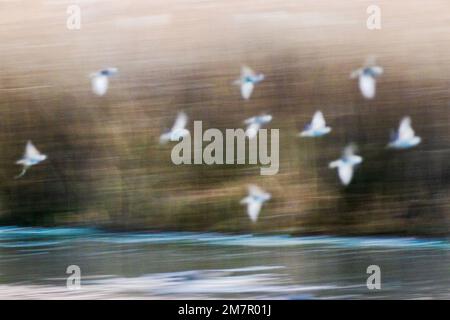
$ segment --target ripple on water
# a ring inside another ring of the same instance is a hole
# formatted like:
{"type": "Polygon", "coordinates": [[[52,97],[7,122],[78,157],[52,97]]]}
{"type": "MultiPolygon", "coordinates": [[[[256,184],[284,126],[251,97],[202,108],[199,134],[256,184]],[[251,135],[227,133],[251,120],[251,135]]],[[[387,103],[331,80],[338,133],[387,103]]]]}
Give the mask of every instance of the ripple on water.
{"type": "Polygon", "coordinates": [[[215,233],[178,232],[138,233],[110,233],[91,228],[26,228],[11,226],[0,227],[0,247],[7,248],[46,247],[56,246],[71,241],[103,242],[113,244],[186,244],[224,246],[272,247],[309,246],[335,247],[350,248],[405,248],[450,249],[450,242],[444,239],[428,239],[393,237],[348,237],[316,236],[298,237],[286,235],[254,235],[250,234],[236,235],[230,235],[215,233]]]}

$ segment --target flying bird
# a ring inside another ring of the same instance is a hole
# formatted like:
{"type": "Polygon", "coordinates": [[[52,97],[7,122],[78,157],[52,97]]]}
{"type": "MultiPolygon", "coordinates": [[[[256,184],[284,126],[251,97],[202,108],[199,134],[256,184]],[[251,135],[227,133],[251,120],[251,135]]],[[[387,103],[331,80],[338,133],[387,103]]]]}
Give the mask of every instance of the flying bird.
{"type": "Polygon", "coordinates": [[[367,99],[374,99],[376,92],[376,83],[377,79],[383,72],[383,68],[374,64],[374,58],[371,59],[369,59],[365,66],[352,72],[350,77],[353,79],[358,78],[359,88],[363,96],[367,99]]]}
{"type": "Polygon", "coordinates": [[[260,129],[262,125],[264,125],[268,123],[272,120],[272,116],[270,115],[265,114],[263,115],[257,116],[246,119],[244,122],[247,126],[245,133],[246,135],[249,139],[253,139],[258,134],[258,130],[260,129]]]}
{"type": "Polygon", "coordinates": [[[406,149],[411,148],[418,145],[421,141],[421,137],[415,135],[415,133],[411,125],[411,117],[403,117],[400,122],[398,131],[394,133],[388,145],[388,148],[399,149],[406,149]]]}
{"type": "Polygon", "coordinates": [[[301,137],[319,137],[327,134],[333,129],[330,127],[326,126],[326,123],[322,112],[321,111],[317,111],[314,115],[311,123],[307,124],[305,128],[299,135],[301,137]]]}
{"type": "Polygon", "coordinates": [[[264,74],[260,73],[259,74],[255,73],[252,69],[246,66],[241,67],[241,72],[240,79],[234,81],[234,85],[239,85],[241,89],[241,96],[246,100],[248,100],[251,96],[254,89],[255,85],[262,81],[265,77],[264,74]]]}
{"type": "Polygon", "coordinates": [[[47,159],[47,156],[38,151],[31,141],[28,141],[26,145],[24,156],[19,160],[15,163],[23,166],[23,169],[21,173],[14,178],[19,178],[23,176],[30,167],[39,163],[47,159]]]}
{"type": "Polygon", "coordinates": [[[109,78],[114,75],[118,74],[118,69],[116,68],[108,68],[95,72],[95,73],[90,74],[92,91],[98,96],[102,96],[107,92],[109,84],[109,78]]]}
{"type": "Polygon", "coordinates": [[[338,175],[340,179],[342,184],[346,186],[351,182],[353,175],[354,170],[354,166],[360,164],[363,160],[362,156],[355,155],[356,147],[352,144],[351,144],[345,148],[342,155],[340,159],[330,162],[329,167],[330,169],[338,168],[338,175]]]}
{"type": "Polygon", "coordinates": [[[271,199],[271,194],[264,191],[256,185],[248,185],[248,191],[249,195],[241,200],[240,203],[247,205],[247,213],[252,222],[256,222],[262,207],[265,202],[271,199]]]}
{"type": "Polygon", "coordinates": [[[178,141],[191,133],[185,128],[187,124],[188,120],[188,119],[187,115],[183,112],[179,112],[181,113],[178,113],[177,117],[173,126],[170,130],[164,133],[160,136],[160,143],[163,144],[168,142],[169,141],[178,141]]]}

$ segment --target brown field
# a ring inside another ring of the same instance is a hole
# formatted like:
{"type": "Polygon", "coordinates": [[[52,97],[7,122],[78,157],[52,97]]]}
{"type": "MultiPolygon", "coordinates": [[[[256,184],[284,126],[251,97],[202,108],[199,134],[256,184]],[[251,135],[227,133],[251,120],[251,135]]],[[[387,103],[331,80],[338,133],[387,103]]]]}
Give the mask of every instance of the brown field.
{"type": "Polygon", "coordinates": [[[360,234],[447,234],[449,225],[450,151],[449,96],[450,72],[450,3],[446,0],[351,1],[313,0],[305,1],[205,0],[96,0],[63,1],[49,0],[1,0],[0,8],[0,215],[6,223],[49,225],[72,224],[93,225],[122,229],[206,230],[210,231],[360,234]],[[259,176],[259,167],[250,165],[230,166],[174,166],[170,160],[171,147],[158,145],[159,135],[172,121],[178,110],[184,110],[192,120],[202,120],[204,128],[240,128],[244,119],[268,111],[274,118],[269,128],[280,128],[280,173],[273,176],[259,176]],[[379,82],[377,98],[365,101],[348,75],[370,55],[375,55],[385,71],[379,82]],[[356,142],[365,161],[356,172],[354,182],[347,189],[340,186],[335,172],[327,168],[328,162],[338,157],[342,146],[351,141],[356,142]],[[417,133],[423,138],[423,143],[413,150],[395,152],[384,149],[391,131],[403,115],[410,115],[417,133]],[[245,194],[247,183],[256,183],[272,193],[272,199],[263,209],[258,224],[251,223],[239,201],[245,194]],[[241,100],[238,88],[230,84],[238,75],[242,63],[266,74],[266,79],[255,90],[251,100],[241,100]],[[334,131],[319,141],[299,139],[296,135],[317,109],[322,110],[334,131]],[[32,168],[21,180],[13,178],[21,169],[15,164],[29,138],[50,159],[32,168]],[[89,73],[110,66],[119,67],[119,75],[111,80],[110,91],[102,98],[90,92],[89,73]],[[382,30],[371,31],[366,28],[367,6],[376,3],[382,9],[382,30]],[[81,5],[82,30],[66,29],[67,6],[74,3],[81,5]]]}

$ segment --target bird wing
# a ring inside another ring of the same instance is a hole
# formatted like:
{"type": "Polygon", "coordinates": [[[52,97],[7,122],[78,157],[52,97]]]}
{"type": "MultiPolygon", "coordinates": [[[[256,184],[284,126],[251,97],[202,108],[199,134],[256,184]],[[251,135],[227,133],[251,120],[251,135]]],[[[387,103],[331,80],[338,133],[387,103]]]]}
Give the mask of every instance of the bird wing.
{"type": "Polygon", "coordinates": [[[375,66],[371,67],[371,69],[372,73],[376,76],[378,76],[382,75],[384,71],[382,67],[378,66],[375,66]]]}
{"type": "Polygon", "coordinates": [[[339,165],[340,165],[342,161],[339,159],[334,161],[333,161],[329,163],[329,168],[332,169],[339,167],[339,165]]]}
{"type": "Polygon", "coordinates": [[[29,142],[28,140],[26,147],[24,157],[27,158],[35,158],[39,156],[40,156],[40,152],[37,149],[30,140],[29,142]]]}
{"type": "Polygon", "coordinates": [[[376,56],[372,54],[368,56],[367,56],[364,63],[365,66],[370,66],[375,65],[376,61],[376,56]]]}
{"type": "Polygon", "coordinates": [[[255,73],[250,67],[246,66],[242,66],[241,69],[241,79],[248,77],[254,77],[255,75],[255,73]]]}
{"type": "Polygon", "coordinates": [[[340,165],[338,168],[338,174],[341,181],[343,185],[347,185],[351,182],[353,175],[353,166],[351,165],[346,164],[344,165],[340,165]]]}
{"type": "Polygon", "coordinates": [[[109,74],[109,76],[116,75],[118,73],[118,69],[115,67],[111,67],[106,69],[109,74]]]}
{"type": "Polygon", "coordinates": [[[187,115],[183,112],[178,113],[178,114],[174,124],[172,128],[172,131],[182,130],[186,127],[188,119],[187,115]]]}
{"type": "Polygon", "coordinates": [[[349,160],[352,165],[356,165],[361,163],[363,162],[363,158],[361,156],[357,155],[352,155],[349,160]]]}
{"type": "Polygon", "coordinates": [[[248,125],[245,133],[250,139],[253,138],[257,135],[258,131],[260,128],[260,124],[256,123],[252,123],[248,125]]]}
{"type": "Polygon", "coordinates": [[[343,153],[343,157],[350,157],[354,155],[356,151],[357,148],[355,144],[352,143],[350,144],[344,148],[343,153]]]}
{"type": "Polygon", "coordinates": [[[322,112],[321,111],[317,111],[314,115],[311,123],[311,127],[314,129],[321,129],[325,127],[326,125],[326,123],[322,112]]]}
{"type": "Polygon", "coordinates": [[[170,139],[170,132],[166,133],[164,133],[160,135],[159,143],[162,144],[163,144],[167,143],[170,139]]]}
{"type": "Polygon", "coordinates": [[[259,187],[256,185],[252,184],[248,186],[248,191],[250,195],[253,195],[257,196],[265,194],[265,191],[263,190],[259,187]]]}
{"type": "Polygon", "coordinates": [[[261,123],[267,123],[271,121],[272,120],[272,116],[270,115],[265,114],[265,115],[260,116],[259,118],[261,123]]]}
{"type": "Polygon", "coordinates": [[[370,99],[374,98],[376,90],[376,80],[371,76],[365,75],[363,75],[359,77],[359,87],[362,94],[366,99],[370,99]]]}
{"type": "Polygon", "coordinates": [[[415,135],[414,131],[411,126],[411,121],[410,117],[404,117],[401,121],[399,127],[398,136],[400,140],[408,140],[414,137],[415,135]]]}
{"type": "Polygon", "coordinates": [[[256,222],[258,218],[262,205],[262,203],[260,202],[254,201],[250,201],[247,206],[247,211],[248,215],[252,221],[252,222],[256,222]]]}
{"type": "Polygon", "coordinates": [[[246,197],[242,199],[241,198],[240,204],[244,205],[242,204],[248,204],[251,198],[248,196],[246,197]]]}
{"type": "Polygon", "coordinates": [[[248,100],[251,96],[254,88],[254,84],[252,82],[248,82],[245,81],[241,82],[241,96],[246,100],[248,100]]]}
{"type": "Polygon", "coordinates": [[[257,118],[259,118],[255,116],[250,118],[249,118],[245,120],[244,121],[245,124],[250,124],[257,123],[257,118]]]}
{"type": "Polygon", "coordinates": [[[361,74],[362,70],[360,67],[359,69],[352,71],[351,75],[350,73],[350,78],[353,79],[357,78],[361,74]]]}

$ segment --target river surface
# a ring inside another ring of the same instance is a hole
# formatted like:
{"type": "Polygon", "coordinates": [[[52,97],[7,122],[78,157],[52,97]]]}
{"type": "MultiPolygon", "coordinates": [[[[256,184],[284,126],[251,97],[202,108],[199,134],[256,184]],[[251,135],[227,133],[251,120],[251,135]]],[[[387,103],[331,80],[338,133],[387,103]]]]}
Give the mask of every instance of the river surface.
{"type": "Polygon", "coordinates": [[[445,239],[394,238],[380,237],[308,237],[241,235],[228,235],[213,233],[162,232],[156,233],[110,233],[88,228],[40,228],[0,227],[0,298],[5,299],[446,299],[450,298],[450,242],[445,239]],[[369,290],[365,284],[369,276],[366,272],[369,265],[378,265],[381,270],[381,290],[369,290]],[[81,271],[81,288],[69,290],[66,285],[68,276],[66,272],[68,265],[78,265],[81,271]]]}

